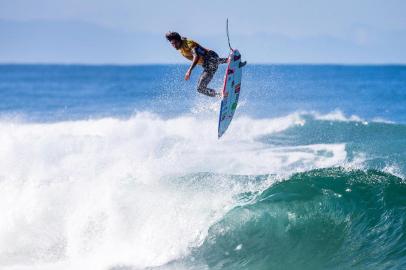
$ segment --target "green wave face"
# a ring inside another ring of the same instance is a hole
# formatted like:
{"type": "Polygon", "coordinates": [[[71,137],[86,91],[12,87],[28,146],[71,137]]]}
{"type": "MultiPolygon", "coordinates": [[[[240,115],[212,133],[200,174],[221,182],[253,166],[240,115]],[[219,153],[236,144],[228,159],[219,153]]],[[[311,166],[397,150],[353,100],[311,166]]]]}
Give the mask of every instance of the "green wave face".
{"type": "Polygon", "coordinates": [[[294,175],[289,179],[273,185],[257,196],[252,203],[234,208],[220,221],[211,227],[208,236],[203,244],[195,250],[192,259],[195,266],[199,264],[211,269],[404,269],[406,265],[406,186],[399,177],[377,171],[349,171],[339,168],[312,170],[294,175]]]}

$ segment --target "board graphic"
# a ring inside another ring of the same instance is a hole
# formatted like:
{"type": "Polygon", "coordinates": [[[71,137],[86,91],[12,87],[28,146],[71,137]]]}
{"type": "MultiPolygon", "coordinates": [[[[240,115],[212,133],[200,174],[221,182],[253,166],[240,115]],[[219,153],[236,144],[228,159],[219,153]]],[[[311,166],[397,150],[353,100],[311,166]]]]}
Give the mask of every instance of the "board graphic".
{"type": "Polygon", "coordinates": [[[224,77],[224,81],[222,93],[223,98],[222,98],[219,118],[218,129],[218,138],[220,138],[225,132],[229,126],[233,118],[235,111],[237,107],[241,86],[242,71],[241,62],[241,55],[238,50],[231,50],[228,60],[229,63],[224,77]]]}

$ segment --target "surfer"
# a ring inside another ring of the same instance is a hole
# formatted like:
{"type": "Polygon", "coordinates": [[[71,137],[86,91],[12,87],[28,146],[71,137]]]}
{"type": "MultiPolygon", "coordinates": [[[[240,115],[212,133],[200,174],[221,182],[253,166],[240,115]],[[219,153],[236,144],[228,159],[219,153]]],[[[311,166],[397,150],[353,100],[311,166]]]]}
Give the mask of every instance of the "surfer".
{"type": "MultiPolygon", "coordinates": [[[[185,75],[185,80],[189,80],[191,74],[193,70],[197,64],[202,65],[203,71],[200,77],[198,82],[197,91],[202,94],[213,97],[221,97],[221,93],[219,93],[212,89],[207,87],[217,70],[219,65],[223,64],[228,62],[228,58],[220,58],[217,53],[211,50],[207,49],[203,47],[193,40],[181,37],[179,33],[175,32],[169,32],[165,34],[166,38],[176,50],[177,50],[187,59],[192,61],[192,63],[185,75]]],[[[246,61],[241,64],[245,65],[246,61]]]]}

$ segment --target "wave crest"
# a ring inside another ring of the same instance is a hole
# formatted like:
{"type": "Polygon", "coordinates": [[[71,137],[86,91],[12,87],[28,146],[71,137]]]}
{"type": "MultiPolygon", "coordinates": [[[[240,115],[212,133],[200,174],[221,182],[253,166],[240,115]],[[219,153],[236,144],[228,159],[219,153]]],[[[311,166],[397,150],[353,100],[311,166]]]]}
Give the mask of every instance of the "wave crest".
{"type": "Polygon", "coordinates": [[[235,208],[225,215],[223,219],[211,227],[207,238],[202,246],[195,250],[194,257],[198,259],[200,264],[205,265],[212,269],[346,269],[354,268],[385,269],[389,267],[400,269],[406,265],[403,254],[406,250],[405,217],[402,210],[406,207],[406,185],[403,180],[392,175],[377,171],[350,171],[340,168],[330,168],[311,171],[294,175],[287,180],[273,185],[257,196],[253,202],[235,208]]]}

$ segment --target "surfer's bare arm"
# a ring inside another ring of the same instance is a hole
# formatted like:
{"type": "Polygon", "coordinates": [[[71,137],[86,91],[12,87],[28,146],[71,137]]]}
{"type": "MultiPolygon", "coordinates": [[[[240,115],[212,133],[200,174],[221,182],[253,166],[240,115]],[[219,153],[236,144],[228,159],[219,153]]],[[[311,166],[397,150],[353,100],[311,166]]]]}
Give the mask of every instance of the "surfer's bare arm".
{"type": "Polygon", "coordinates": [[[199,56],[195,52],[193,49],[193,58],[192,63],[191,65],[186,73],[185,78],[185,80],[189,80],[191,73],[194,68],[197,64],[199,60],[199,56]]]}

